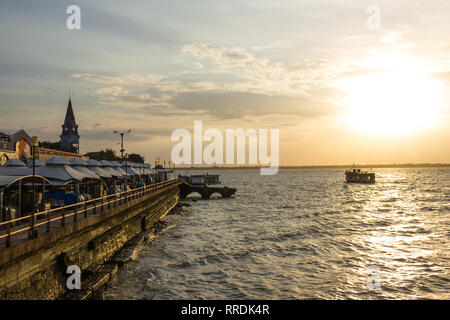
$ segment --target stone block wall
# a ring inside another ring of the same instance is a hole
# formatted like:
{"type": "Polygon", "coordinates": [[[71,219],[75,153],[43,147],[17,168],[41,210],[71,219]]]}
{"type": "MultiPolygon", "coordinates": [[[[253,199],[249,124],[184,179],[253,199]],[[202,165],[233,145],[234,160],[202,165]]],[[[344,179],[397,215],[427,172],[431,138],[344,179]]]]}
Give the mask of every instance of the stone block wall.
{"type": "Polygon", "coordinates": [[[143,199],[138,199],[106,211],[75,222],[60,229],[25,242],[18,246],[0,251],[0,299],[56,299],[67,292],[66,284],[67,278],[66,270],[69,265],[78,265],[82,271],[81,284],[83,289],[83,276],[96,266],[101,264],[108,260],[130,240],[142,231],[151,227],[179,202],[179,185],[172,185],[147,196],[143,199]]]}

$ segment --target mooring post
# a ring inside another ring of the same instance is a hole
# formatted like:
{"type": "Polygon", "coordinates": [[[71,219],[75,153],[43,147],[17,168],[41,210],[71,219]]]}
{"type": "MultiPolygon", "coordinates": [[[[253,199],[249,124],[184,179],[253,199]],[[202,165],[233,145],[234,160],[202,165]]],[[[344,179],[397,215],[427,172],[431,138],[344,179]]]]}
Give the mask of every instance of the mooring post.
{"type": "Polygon", "coordinates": [[[65,225],[65,208],[63,205],[62,209],[62,213],[61,226],[64,227],[65,225]]]}
{"type": "Polygon", "coordinates": [[[76,202],[74,209],[74,220],[72,221],[77,222],[77,213],[78,215],[77,208],[78,204],[76,202]]]}
{"type": "Polygon", "coordinates": [[[34,237],[33,231],[34,227],[33,222],[33,216],[30,215],[29,220],[28,218],[29,222],[29,228],[30,228],[29,230],[28,239],[33,239],[34,237]]]}
{"type": "Polygon", "coordinates": [[[46,213],[46,221],[47,219],[46,228],[46,232],[50,232],[51,215],[51,214],[50,210],[49,212],[48,210],[46,213]]]}
{"type": "MultiPolygon", "coordinates": [[[[11,222],[9,221],[9,222],[6,226],[6,230],[7,234],[5,246],[8,247],[10,247],[10,240],[11,234],[10,236],[11,230],[11,222]]],[[[11,215],[9,215],[9,219],[10,221],[11,219],[11,215]]]]}

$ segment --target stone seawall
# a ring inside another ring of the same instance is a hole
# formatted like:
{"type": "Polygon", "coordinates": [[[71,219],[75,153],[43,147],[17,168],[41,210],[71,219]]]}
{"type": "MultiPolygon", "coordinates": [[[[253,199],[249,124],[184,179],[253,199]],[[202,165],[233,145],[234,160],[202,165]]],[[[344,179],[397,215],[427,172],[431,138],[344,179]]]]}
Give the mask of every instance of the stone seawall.
{"type": "Polygon", "coordinates": [[[40,235],[35,239],[27,241],[17,246],[0,251],[0,299],[55,299],[67,293],[66,282],[69,275],[66,273],[68,265],[78,265],[82,272],[82,278],[97,266],[108,260],[131,239],[141,232],[151,227],[178,203],[180,194],[179,185],[171,185],[141,199],[137,199],[66,226],[50,233],[40,235]]]}

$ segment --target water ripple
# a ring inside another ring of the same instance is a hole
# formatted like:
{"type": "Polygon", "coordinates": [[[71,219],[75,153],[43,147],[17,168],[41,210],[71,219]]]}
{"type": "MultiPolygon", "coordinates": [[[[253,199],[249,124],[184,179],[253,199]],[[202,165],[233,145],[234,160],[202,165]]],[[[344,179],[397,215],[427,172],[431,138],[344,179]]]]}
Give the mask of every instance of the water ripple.
{"type": "Polygon", "coordinates": [[[375,185],[348,185],[343,182],[343,172],[339,170],[281,170],[277,176],[260,176],[258,170],[218,171],[224,184],[238,188],[235,198],[192,202],[192,213],[166,217],[169,225],[176,226],[154,238],[128,267],[119,271],[116,277],[102,292],[105,299],[376,299],[450,299],[450,257],[448,246],[450,235],[450,169],[379,169],[375,185]],[[379,286],[369,286],[371,280],[375,279],[379,286]]]}

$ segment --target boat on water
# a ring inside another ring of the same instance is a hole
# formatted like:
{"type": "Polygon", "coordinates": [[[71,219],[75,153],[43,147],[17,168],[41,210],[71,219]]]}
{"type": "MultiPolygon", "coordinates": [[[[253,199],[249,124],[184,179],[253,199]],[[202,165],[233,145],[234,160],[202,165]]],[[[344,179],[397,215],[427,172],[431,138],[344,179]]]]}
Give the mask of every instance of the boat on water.
{"type": "Polygon", "coordinates": [[[345,172],[346,180],[347,183],[375,183],[375,173],[373,172],[361,171],[361,169],[351,168],[353,169],[348,170],[345,172]]]}

